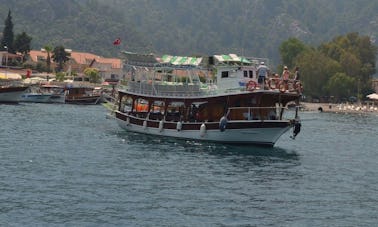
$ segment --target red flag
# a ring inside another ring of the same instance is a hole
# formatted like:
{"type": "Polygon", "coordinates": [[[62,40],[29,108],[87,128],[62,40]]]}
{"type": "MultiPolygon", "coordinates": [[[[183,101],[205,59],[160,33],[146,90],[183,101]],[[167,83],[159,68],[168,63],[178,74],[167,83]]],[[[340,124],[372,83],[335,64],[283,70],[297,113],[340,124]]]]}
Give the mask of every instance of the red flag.
{"type": "Polygon", "coordinates": [[[120,45],[121,44],[121,40],[122,39],[118,38],[113,42],[113,45],[120,45]]]}

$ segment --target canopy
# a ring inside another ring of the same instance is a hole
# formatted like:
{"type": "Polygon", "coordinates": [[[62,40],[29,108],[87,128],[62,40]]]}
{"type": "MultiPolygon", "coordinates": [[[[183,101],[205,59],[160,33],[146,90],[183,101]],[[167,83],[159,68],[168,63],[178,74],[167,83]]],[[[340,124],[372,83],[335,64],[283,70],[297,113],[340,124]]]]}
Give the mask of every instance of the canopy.
{"type": "Polygon", "coordinates": [[[22,76],[20,74],[9,72],[0,72],[0,79],[6,79],[17,80],[22,79],[22,76]]]}
{"type": "Polygon", "coordinates": [[[175,65],[188,65],[197,66],[201,63],[202,59],[201,57],[193,57],[179,56],[163,55],[161,59],[161,63],[169,63],[175,65]]]}
{"type": "Polygon", "coordinates": [[[370,99],[378,100],[378,94],[374,93],[368,95],[365,97],[368,97],[370,99]]]}
{"type": "Polygon", "coordinates": [[[248,63],[246,64],[252,63],[249,60],[243,57],[240,57],[235,54],[229,54],[227,55],[214,55],[214,58],[218,60],[220,62],[235,62],[248,63]]]}

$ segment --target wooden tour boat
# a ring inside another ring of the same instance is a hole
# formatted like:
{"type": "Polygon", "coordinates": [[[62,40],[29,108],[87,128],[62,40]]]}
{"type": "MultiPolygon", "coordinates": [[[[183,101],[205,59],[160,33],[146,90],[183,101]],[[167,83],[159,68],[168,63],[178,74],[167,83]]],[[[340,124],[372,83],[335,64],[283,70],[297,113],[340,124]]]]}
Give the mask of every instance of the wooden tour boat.
{"type": "Polygon", "coordinates": [[[114,115],[121,128],[134,132],[185,139],[237,144],[251,144],[273,146],[284,133],[293,128],[294,136],[300,131],[300,120],[298,114],[298,108],[301,95],[301,87],[297,81],[293,82],[286,86],[281,86],[280,82],[271,80],[264,85],[258,86],[256,72],[259,59],[241,58],[235,55],[230,55],[231,60],[223,60],[222,56],[212,56],[205,67],[201,64],[205,59],[199,58],[164,56],[156,63],[153,56],[125,52],[126,57],[131,76],[126,88],[118,90],[118,103],[114,115]],[[286,111],[288,103],[296,103],[295,111],[286,111]],[[267,86],[275,83],[277,86],[267,86]],[[293,116],[289,117],[290,112],[293,116]]]}

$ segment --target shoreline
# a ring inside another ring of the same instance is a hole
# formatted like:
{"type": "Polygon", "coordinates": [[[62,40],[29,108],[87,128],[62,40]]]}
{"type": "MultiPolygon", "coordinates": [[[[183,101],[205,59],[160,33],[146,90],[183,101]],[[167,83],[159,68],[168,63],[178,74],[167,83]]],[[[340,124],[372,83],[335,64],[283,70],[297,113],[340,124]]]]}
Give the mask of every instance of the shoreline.
{"type": "Polygon", "coordinates": [[[339,104],[329,103],[317,103],[301,102],[302,110],[303,111],[316,111],[321,112],[342,113],[378,113],[378,104],[370,105],[355,104],[343,103],[339,104]]]}

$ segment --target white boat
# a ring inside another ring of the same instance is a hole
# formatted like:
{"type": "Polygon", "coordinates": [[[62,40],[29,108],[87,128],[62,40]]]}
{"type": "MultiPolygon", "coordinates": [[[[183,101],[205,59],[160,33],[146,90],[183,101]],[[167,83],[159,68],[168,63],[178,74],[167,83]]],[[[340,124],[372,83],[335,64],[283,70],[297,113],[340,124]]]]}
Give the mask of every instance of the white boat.
{"type": "MultiPolygon", "coordinates": [[[[299,107],[299,100],[301,96],[300,90],[291,90],[270,88],[257,85],[256,66],[251,61],[237,62],[230,64],[220,63],[212,66],[216,74],[204,76],[209,70],[203,70],[197,63],[173,64],[169,62],[153,63],[154,67],[148,67],[152,64],[136,64],[134,59],[141,60],[141,56],[135,59],[132,53],[127,53],[128,62],[132,62],[136,65],[131,66],[132,79],[128,83],[128,87],[118,91],[118,107],[115,111],[115,117],[120,127],[128,131],[147,134],[185,139],[238,144],[253,144],[269,146],[273,146],[281,136],[290,129],[294,127],[295,135],[300,131],[300,125],[297,107],[292,117],[288,118],[285,113],[287,103],[295,102],[299,107]]],[[[185,62],[196,62],[194,58],[185,62]]],[[[197,59],[200,63],[202,59],[197,59]]]]}
{"type": "Polygon", "coordinates": [[[65,94],[64,87],[54,85],[46,84],[44,85],[34,85],[29,87],[28,91],[21,95],[21,102],[25,102],[44,103],[65,103],[65,94]]]}
{"type": "Polygon", "coordinates": [[[21,96],[28,87],[28,86],[14,84],[11,82],[0,82],[0,103],[17,103],[21,100],[20,99],[21,96]]]}

